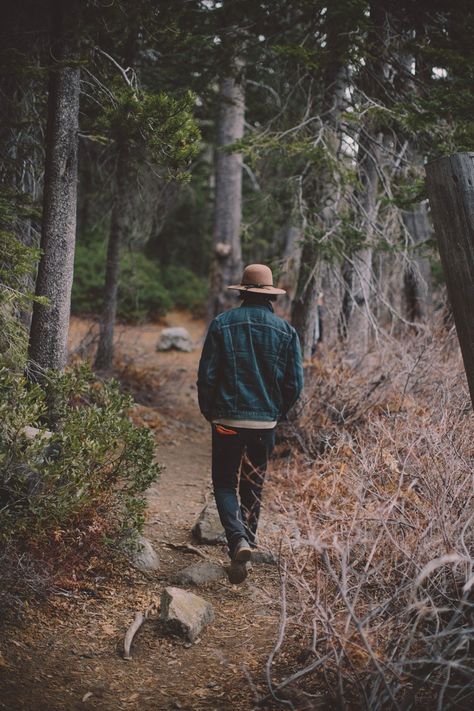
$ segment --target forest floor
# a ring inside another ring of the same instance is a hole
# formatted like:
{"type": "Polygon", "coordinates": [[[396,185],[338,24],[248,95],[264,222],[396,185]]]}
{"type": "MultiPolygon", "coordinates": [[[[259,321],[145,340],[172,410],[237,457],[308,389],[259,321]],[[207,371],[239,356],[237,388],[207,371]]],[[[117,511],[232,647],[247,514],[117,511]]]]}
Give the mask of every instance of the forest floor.
{"type": "MultiPolygon", "coordinates": [[[[179,639],[163,635],[157,618],[161,592],[181,569],[202,559],[169,546],[192,542],[190,529],[210,494],[210,432],[198,409],[195,381],[205,324],[182,313],[171,313],[161,325],[123,326],[117,329],[117,362],[121,379],[130,386],[138,403],[132,417],[152,428],[156,436],[158,462],[165,467],[158,482],[148,491],[148,511],[144,535],[152,542],[160,557],[160,567],[155,573],[141,574],[130,567],[96,579],[73,591],[61,590],[40,607],[31,607],[20,624],[3,629],[0,644],[0,710],[9,711],[67,711],[98,708],[102,711],[180,709],[212,711],[255,708],[260,697],[260,708],[273,708],[261,700],[269,692],[264,679],[265,663],[276,641],[279,615],[279,575],[277,566],[255,565],[242,586],[232,586],[225,578],[190,590],[204,597],[214,608],[215,618],[192,647],[179,639]],[[156,352],[156,343],[163,325],[186,326],[197,346],[192,353],[156,352]],[[152,606],[154,611],[134,639],[131,662],[122,658],[124,635],[136,612],[152,606]]],[[[261,529],[263,546],[270,549],[278,543],[277,511],[272,503],[270,469],[261,529]]],[[[70,345],[73,353],[94,331],[91,321],[72,319],[70,345]]],[[[228,563],[224,546],[201,546],[204,556],[217,563],[228,563]]]]}

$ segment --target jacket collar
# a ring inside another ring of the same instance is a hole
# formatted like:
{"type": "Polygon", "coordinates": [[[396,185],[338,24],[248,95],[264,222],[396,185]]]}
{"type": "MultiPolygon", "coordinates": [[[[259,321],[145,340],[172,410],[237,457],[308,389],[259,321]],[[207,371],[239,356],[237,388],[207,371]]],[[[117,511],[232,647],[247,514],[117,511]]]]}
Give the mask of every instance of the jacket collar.
{"type": "Polygon", "coordinates": [[[244,300],[240,306],[241,307],[250,307],[265,308],[274,313],[274,309],[271,301],[264,299],[257,301],[244,300]]]}

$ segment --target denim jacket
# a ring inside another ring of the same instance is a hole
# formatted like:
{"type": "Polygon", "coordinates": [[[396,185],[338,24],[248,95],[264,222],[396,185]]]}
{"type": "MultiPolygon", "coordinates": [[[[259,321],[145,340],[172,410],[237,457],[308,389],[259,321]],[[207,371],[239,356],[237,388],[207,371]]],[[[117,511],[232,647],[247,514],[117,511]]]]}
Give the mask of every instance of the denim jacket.
{"type": "Polygon", "coordinates": [[[270,300],[256,303],[246,303],[218,315],[211,323],[207,333],[199,365],[197,386],[200,410],[207,420],[211,421],[220,417],[225,418],[270,421],[285,419],[287,413],[300,395],[303,385],[302,359],[298,335],[293,327],[274,314],[270,300]]]}

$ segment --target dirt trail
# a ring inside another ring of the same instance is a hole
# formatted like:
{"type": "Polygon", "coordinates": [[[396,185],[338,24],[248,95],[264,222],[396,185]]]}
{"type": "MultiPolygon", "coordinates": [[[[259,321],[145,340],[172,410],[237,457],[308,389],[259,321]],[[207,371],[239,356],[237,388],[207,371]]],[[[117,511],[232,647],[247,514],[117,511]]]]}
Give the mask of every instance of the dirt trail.
{"type": "MultiPolygon", "coordinates": [[[[169,317],[169,325],[185,325],[198,345],[194,353],[156,353],[155,348],[160,326],[122,327],[118,329],[118,353],[126,378],[135,379],[135,393],[141,402],[133,416],[155,428],[158,461],[165,466],[160,481],[148,491],[149,508],[145,534],[157,549],[161,562],[158,573],[143,575],[127,571],[111,584],[109,580],[70,598],[66,590],[41,609],[30,611],[22,627],[6,629],[0,642],[0,709],[11,711],[69,711],[81,709],[156,711],[162,709],[217,710],[256,708],[256,689],[266,694],[261,672],[275,640],[279,613],[278,570],[273,566],[255,566],[243,586],[231,586],[225,579],[192,589],[214,605],[215,621],[205,629],[197,643],[191,646],[161,633],[156,612],[140,630],[133,644],[133,661],[125,662],[120,655],[124,634],[136,611],[158,603],[162,588],[171,583],[177,571],[201,559],[168,546],[190,541],[190,528],[210,492],[210,432],[198,412],[195,379],[204,324],[176,312],[169,317]]],[[[71,346],[73,350],[91,327],[86,321],[73,320],[71,346]]],[[[227,562],[225,547],[202,546],[201,550],[214,562],[227,562]]],[[[271,519],[267,505],[263,521],[264,541],[271,546],[271,532],[264,522],[271,519]]]]}

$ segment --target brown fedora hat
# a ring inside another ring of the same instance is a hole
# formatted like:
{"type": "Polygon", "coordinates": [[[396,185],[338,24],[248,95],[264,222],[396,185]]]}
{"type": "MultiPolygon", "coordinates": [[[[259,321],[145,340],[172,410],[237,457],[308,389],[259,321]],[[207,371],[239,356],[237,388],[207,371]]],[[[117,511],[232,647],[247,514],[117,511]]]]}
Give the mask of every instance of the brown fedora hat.
{"type": "Polygon", "coordinates": [[[245,291],[256,293],[275,294],[286,294],[285,290],[273,286],[273,277],[271,269],[268,266],[260,264],[252,264],[245,267],[242,278],[241,284],[228,286],[227,288],[230,289],[245,291]]]}

